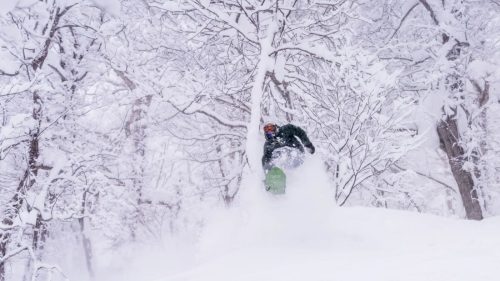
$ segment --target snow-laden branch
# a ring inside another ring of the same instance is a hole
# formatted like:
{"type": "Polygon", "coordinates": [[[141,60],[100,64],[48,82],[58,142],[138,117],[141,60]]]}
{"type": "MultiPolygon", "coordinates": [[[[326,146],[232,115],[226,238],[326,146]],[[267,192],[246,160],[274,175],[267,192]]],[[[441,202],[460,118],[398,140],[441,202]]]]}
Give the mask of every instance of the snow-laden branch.
{"type": "Polygon", "coordinates": [[[250,42],[258,45],[259,41],[257,37],[257,32],[248,28],[248,27],[241,24],[237,22],[228,15],[223,12],[225,11],[220,11],[215,8],[211,8],[209,5],[205,5],[202,1],[190,0],[188,1],[196,8],[205,16],[228,25],[236,30],[236,31],[250,42]]]}
{"type": "Polygon", "coordinates": [[[400,23],[399,24],[396,28],[392,35],[390,36],[389,41],[393,39],[394,37],[398,32],[402,26],[404,22],[406,19],[410,14],[419,4],[418,2],[408,9],[408,10],[405,14],[401,19],[400,23]]]}
{"type": "Polygon", "coordinates": [[[8,252],[2,257],[0,259],[0,265],[4,263],[11,258],[25,251],[31,251],[31,247],[27,246],[22,246],[8,252]]]}
{"type": "Polygon", "coordinates": [[[301,52],[323,60],[340,65],[341,63],[340,56],[337,54],[330,51],[325,47],[314,47],[310,46],[306,43],[302,43],[300,44],[284,44],[272,50],[268,55],[274,55],[280,52],[288,51],[292,51],[301,52]]]}
{"type": "Polygon", "coordinates": [[[197,114],[196,113],[204,115],[214,120],[220,124],[231,128],[246,128],[247,127],[245,123],[229,120],[224,117],[223,117],[218,114],[207,109],[202,109],[200,108],[192,110],[189,110],[190,105],[189,104],[186,108],[182,109],[170,101],[166,101],[179,112],[180,112],[187,115],[197,114]]]}

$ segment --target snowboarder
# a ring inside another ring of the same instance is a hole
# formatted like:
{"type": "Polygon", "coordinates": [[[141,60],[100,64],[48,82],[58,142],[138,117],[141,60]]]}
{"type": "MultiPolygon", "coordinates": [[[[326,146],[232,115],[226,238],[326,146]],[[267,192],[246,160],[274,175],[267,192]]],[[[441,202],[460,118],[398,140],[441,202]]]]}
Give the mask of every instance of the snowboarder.
{"type": "MultiPolygon", "coordinates": [[[[310,154],[314,154],[315,148],[308,138],[304,130],[297,126],[290,124],[282,126],[278,126],[272,123],[268,123],[263,127],[266,139],[264,146],[264,153],[262,159],[262,164],[266,173],[274,166],[272,162],[274,157],[273,153],[277,149],[285,147],[292,148],[291,150],[300,152],[299,154],[303,155],[305,146],[310,154]]],[[[298,163],[291,166],[297,166],[301,164],[302,160],[298,163]]]]}

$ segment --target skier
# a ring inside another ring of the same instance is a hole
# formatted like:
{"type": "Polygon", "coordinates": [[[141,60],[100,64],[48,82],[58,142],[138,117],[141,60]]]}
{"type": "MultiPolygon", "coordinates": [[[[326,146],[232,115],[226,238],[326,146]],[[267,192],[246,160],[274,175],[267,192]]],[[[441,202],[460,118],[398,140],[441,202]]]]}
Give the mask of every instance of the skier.
{"type": "Polygon", "coordinates": [[[297,126],[290,124],[282,126],[278,126],[272,123],[268,123],[263,127],[266,139],[264,146],[264,153],[262,159],[262,164],[266,173],[274,166],[272,161],[276,158],[273,154],[277,149],[284,148],[293,148],[287,151],[298,152],[298,157],[291,157],[294,159],[286,159],[292,163],[287,163],[289,167],[296,167],[303,162],[304,147],[306,147],[309,153],[314,154],[315,148],[308,138],[304,130],[297,126]]]}

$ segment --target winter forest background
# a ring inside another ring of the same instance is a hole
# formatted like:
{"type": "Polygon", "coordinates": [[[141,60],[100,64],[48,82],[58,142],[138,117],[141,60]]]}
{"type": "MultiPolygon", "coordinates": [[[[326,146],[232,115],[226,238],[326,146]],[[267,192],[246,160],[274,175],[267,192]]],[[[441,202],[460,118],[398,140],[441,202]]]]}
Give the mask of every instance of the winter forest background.
{"type": "Polygon", "coordinates": [[[91,0],[4,0],[0,1],[0,280],[61,280],[76,267],[82,280],[93,279],[100,265],[126,254],[132,245],[161,244],[175,236],[197,235],[204,225],[207,211],[219,207],[231,208],[251,182],[261,181],[262,126],[264,122],[293,123],[306,129],[327,172],[331,205],[396,209],[462,219],[480,220],[500,214],[500,0],[226,0],[91,0]]]}

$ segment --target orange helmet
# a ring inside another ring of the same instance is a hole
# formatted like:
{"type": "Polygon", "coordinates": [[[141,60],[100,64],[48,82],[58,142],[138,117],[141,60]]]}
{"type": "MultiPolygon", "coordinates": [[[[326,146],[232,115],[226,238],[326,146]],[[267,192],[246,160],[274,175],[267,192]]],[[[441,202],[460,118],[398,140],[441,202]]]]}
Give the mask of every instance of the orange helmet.
{"type": "Polygon", "coordinates": [[[267,123],[263,128],[264,132],[266,133],[270,132],[274,132],[274,134],[277,130],[277,125],[272,123],[267,123]]]}
{"type": "Polygon", "coordinates": [[[263,128],[266,139],[270,139],[274,137],[276,134],[278,127],[276,124],[271,123],[267,123],[263,128]]]}

